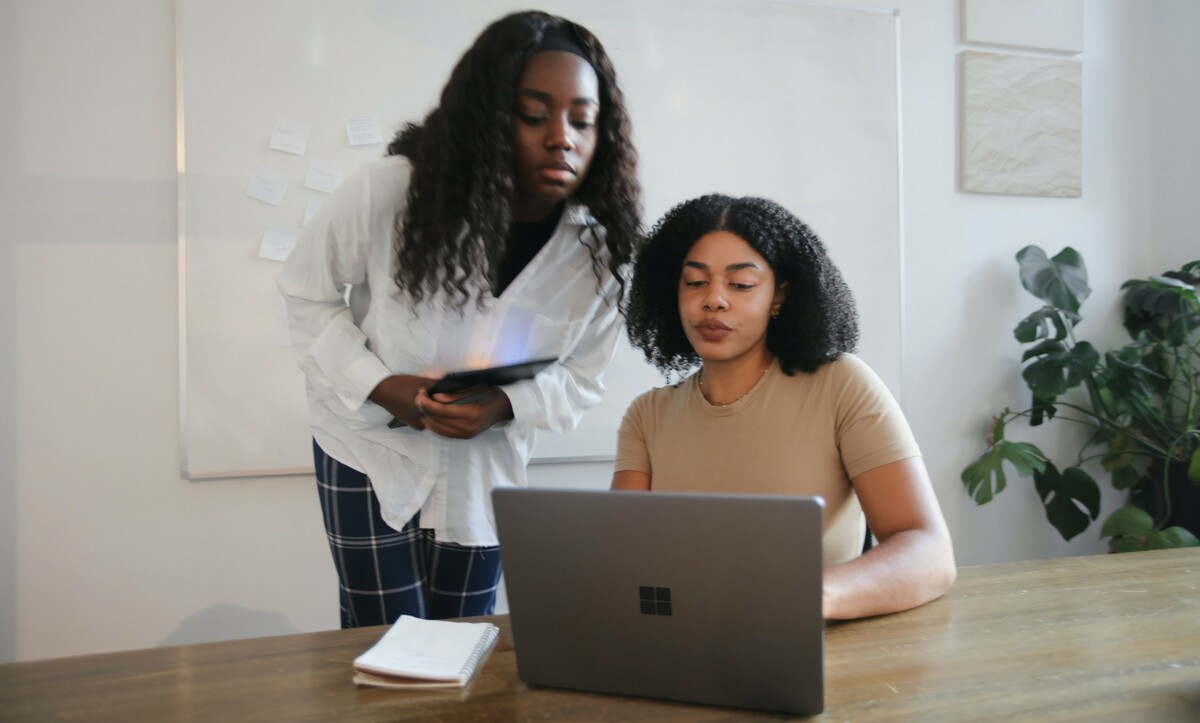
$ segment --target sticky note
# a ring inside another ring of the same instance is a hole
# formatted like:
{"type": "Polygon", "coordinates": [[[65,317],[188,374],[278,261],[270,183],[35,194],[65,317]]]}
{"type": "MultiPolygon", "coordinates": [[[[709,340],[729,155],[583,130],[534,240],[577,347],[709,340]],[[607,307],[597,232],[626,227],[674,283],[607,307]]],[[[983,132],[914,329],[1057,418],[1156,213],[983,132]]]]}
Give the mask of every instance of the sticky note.
{"type": "Polygon", "coordinates": [[[342,168],[336,164],[315,161],[311,161],[305,183],[306,188],[327,193],[332,193],[342,181],[342,168]]]}
{"type": "Polygon", "coordinates": [[[309,131],[305,124],[295,121],[280,119],[276,122],[269,144],[269,148],[297,155],[305,155],[309,131]]]}
{"type": "Polygon", "coordinates": [[[294,247],[298,237],[296,233],[282,229],[268,227],[264,229],[260,246],[259,257],[267,259],[282,262],[286,260],[294,247]]]}
{"type": "Polygon", "coordinates": [[[280,205],[286,192],[289,182],[286,176],[264,168],[259,168],[255,173],[245,193],[251,197],[275,206],[280,205]]]}
{"type": "Polygon", "coordinates": [[[357,116],[346,121],[346,128],[348,144],[354,146],[379,144],[383,143],[383,136],[377,119],[373,116],[357,116]]]}

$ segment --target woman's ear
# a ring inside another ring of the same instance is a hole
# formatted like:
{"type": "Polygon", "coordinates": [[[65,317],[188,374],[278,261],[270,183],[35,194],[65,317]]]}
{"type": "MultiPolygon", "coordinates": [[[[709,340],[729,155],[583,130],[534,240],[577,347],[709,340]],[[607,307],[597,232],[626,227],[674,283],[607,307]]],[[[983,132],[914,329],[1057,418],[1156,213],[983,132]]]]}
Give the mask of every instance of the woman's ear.
{"type": "Polygon", "coordinates": [[[775,319],[778,315],[782,306],[786,299],[787,293],[788,282],[784,282],[777,285],[771,307],[771,317],[775,319]]]}

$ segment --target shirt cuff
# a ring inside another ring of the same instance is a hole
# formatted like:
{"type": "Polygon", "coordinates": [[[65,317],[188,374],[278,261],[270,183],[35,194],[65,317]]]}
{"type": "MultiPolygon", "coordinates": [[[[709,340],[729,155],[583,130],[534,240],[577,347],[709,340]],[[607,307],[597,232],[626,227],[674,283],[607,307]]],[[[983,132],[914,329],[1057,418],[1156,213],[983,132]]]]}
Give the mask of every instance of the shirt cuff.
{"type": "Polygon", "coordinates": [[[380,382],[392,374],[390,370],[374,355],[370,354],[362,357],[351,364],[345,371],[345,377],[349,387],[338,390],[338,395],[349,411],[356,411],[361,408],[371,393],[380,382]]]}
{"type": "Polygon", "coordinates": [[[524,380],[503,387],[504,393],[508,396],[513,412],[513,424],[517,426],[525,425],[530,426],[536,426],[536,416],[538,412],[538,406],[535,392],[536,384],[531,380],[524,380]]]}

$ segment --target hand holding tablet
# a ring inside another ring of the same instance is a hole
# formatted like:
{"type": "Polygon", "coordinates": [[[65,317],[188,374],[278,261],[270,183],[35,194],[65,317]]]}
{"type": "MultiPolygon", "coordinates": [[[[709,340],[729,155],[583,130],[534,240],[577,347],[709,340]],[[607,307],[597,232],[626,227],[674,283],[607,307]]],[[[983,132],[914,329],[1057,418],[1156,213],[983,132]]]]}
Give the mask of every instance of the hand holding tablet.
{"type": "MultiPolygon", "coordinates": [[[[557,356],[513,364],[474,370],[463,370],[449,373],[430,386],[426,393],[431,397],[436,394],[448,394],[479,387],[476,393],[467,395],[448,403],[455,404],[468,404],[484,401],[494,394],[492,387],[498,387],[531,378],[551,364],[558,361],[557,356]]],[[[405,426],[400,420],[394,420],[387,426],[394,428],[405,426]]]]}
{"type": "Polygon", "coordinates": [[[450,393],[477,386],[501,386],[523,380],[532,378],[551,363],[558,361],[556,357],[541,359],[483,369],[458,371],[448,374],[433,384],[428,391],[431,396],[440,393],[450,393]]]}

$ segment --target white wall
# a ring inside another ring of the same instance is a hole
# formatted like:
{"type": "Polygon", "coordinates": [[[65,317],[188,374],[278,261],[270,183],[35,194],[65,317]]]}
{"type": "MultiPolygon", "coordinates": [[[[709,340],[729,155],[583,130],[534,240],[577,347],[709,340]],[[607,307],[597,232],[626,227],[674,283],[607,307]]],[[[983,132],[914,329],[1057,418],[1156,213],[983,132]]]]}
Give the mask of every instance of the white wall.
{"type": "MultiPolygon", "coordinates": [[[[323,629],[337,626],[335,583],[310,478],[188,482],[178,478],[177,328],[173,4],[168,0],[0,0],[0,319],[0,530],[0,663],[173,643],[323,629]]],[[[907,306],[903,397],[956,540],[960,564],[1101,551],[1096,526],[1068,545],[1045,522],[1039,504],[1023,479],[988,508],[975,508],[960,487],[958,472],[980,451],[987,414],[1007,404],[1022,404],[1011,326],[1035,305],[1017,285],[1012,254],[1027,243],[1076,246],[1086,255],[1096,293],[1085,309],[1085,334],[1104,343],[1118,339],[1115,288],[1126,278],[1157,270],[1158,259],[1195,257],[1196,203],[1167,193],[1176,186],[1196,190],[1196,139],[1189,134],[1198,103],[1196,50],[1182,41],[1197,28],[1195,7],[1187,0],[1149,4],[1093,0],[1086,5],[1084,193],[1079,200],[964,195],[955,191],[957,0],[845,0],[844,5],[901,8],[907,306]],[[1158,250],[1146,244],[1153,226],[1158,250]]],[[[607,485],[609,465],[534,466],[535,484],[607,485]]]]}
{"type": "MultiPolygon", "coordinates": [[[[968,499],[957,478],[962,468],[980,450],[990,415],[1009,405],[1019,410],[1028,406],[1028,393],[1018,375],[1020,350],[1010,333],[1016,322],[1039,304],[1018,285],[1014,253],[1031,242],[1053,253],[1068,244],[1085,256],[1094,293],[1083,310],[1082,334],[1103,348],[1118,338],[1116,289],[1124,279],[1149,272],[1147,253],[1139,242],[1146,226],[1147,178],[1140,89],[1144,72],[1137,3],[1087,2],[1085,9],[1085,51],[1078,58],[1083,61],[1084,115],[1083,196],[1075,200],[956,194],[953,189],[954,77],[945,60],[954,50],[941,30],[942,18],[922,24],[914,11],[905,16],[905,113],[907,269],[906,407],[926,456],[954,537],[961,565],[1101,551],[1097,524],[1068,544],[1047,523],[1030,481],[1009,474],[1010,489],[987,507],[978,508],[968,499]]],[[[1107,494],[1101,520],[1119,503],[1115,495],[1107,494]]],[[[1059,430],[1067,440],[1078,439],[1073,430],[1059,430]]],[[[1074,459],[1067,449],[1061,458],[1065,464],[1074,459]]]]}
{"type": "Polygon", "coordinates": [[[1151,199],[1151,225],[1146,239],[1156,250],[1155,271],[1174,269],[1189,261],[1200,259],[1200,132],[1200,45],[1195,36],[1200,27],[1200,4],[1194,0],[1155,0],[1149,13],[1148,40],[1150,64],[1155,71],[1148,76],[1150,164],[1154,192],[1151,199]]]}

